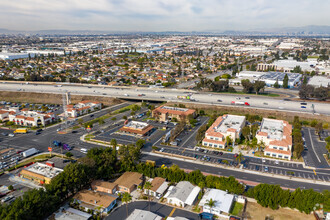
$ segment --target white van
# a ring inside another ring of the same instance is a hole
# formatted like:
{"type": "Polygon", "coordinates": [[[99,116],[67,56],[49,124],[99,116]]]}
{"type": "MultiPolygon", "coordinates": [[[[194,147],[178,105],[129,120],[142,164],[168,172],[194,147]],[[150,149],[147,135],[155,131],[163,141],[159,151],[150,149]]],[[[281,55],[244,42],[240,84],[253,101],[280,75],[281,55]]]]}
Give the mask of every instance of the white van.
{"type": "Polygon", "coordinates": [[[83,153],[87,153],[88,150],[84,148],[82,148],[79,150],[83,153]]]}

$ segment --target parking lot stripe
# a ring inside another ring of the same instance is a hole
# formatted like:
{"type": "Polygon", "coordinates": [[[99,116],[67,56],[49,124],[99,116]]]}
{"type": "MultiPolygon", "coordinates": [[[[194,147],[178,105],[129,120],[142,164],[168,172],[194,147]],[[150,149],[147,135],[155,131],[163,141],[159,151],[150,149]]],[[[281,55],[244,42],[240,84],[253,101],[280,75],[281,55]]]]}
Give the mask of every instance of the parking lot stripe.
{"type": "Polygon", "coordinates": [[[171,217],[174,213],[176,209],[177,208],[173,208],[171,212],[168,217],[171,217]]]}

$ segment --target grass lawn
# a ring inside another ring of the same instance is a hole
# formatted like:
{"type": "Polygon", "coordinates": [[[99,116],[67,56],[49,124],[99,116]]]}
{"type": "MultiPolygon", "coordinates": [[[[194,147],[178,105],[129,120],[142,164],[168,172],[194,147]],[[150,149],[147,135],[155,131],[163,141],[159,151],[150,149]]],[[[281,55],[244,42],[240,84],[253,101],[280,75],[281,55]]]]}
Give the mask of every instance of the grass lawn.
{"type": "Polygon", "coordinates": [[[279,208],[278,210],[271,210],[273,209],[263,207],[257,203],[249,202],[248,201],[246,210],[247,214],[247,219],[260,220],[264,220],[267,216],[271,218],[271,219],[280,220],[294,220],[298,219],[309,220],[315,219],[312,214],[309,215],[290,209],[279,208]]]}
{"type": "Polygon", "coordinates": [[[243,205],[244,206],[242,203],[234,202],[230,215],[231,214],[235,216],[238,216],[243,209],[243,205]]]}

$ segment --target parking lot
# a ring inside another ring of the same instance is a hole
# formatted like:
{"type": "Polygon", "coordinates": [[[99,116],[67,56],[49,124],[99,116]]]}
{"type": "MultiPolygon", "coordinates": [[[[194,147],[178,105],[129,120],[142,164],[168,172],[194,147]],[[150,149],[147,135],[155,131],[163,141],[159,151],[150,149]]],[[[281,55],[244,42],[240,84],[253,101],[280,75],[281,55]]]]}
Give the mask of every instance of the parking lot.
{"type": "Polygon", "coordinates": [[[306,166],[310,167],[321,168],[328,168],[330,167],[325,159],[323,155],[327,153],[327,151],[325,147],[326,143],[319,140],[319,138],[315,133],[315,128],[303,127],[302,130],[303,137],[305,141],[305,149],[303,153],[304,163],[305,161],[306,166]]]}
{"type": "Polygon", "coordinates": [[[177,155],[187,157],[193,160],[203,163],[209,163],[220,167],[227,168],[231,168],[244,169],[254,171],[267,173],[279,175],[292,176],[308,179],[315,180],[326,181],[330,181],[330,174],[325,171],[317,171],[315,176],[314,170],[308,170],[303,168],[302,164],[295,163],[275,160],[271,159],[264,159],[253,157],[244,156],[240,163],[236,158],[237,154],[230,153],[217,151],[213,150],[208,150],[200,148],[190,149],[180,149],[176,147],[162,146],[158,150],[173,156],[177,155]]]}

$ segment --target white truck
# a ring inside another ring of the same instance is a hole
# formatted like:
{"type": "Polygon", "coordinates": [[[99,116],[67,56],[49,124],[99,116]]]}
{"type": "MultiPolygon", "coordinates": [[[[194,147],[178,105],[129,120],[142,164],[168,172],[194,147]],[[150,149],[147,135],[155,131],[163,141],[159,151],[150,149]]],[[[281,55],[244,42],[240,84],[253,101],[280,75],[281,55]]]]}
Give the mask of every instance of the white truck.
{"type": "Polygon", "coordinates": [[[23,152],[22,153],[23,158],[24,157],[28,157],[35,154],[39,152],[37,149],[33,148],[27,150],[23,152]]]}

